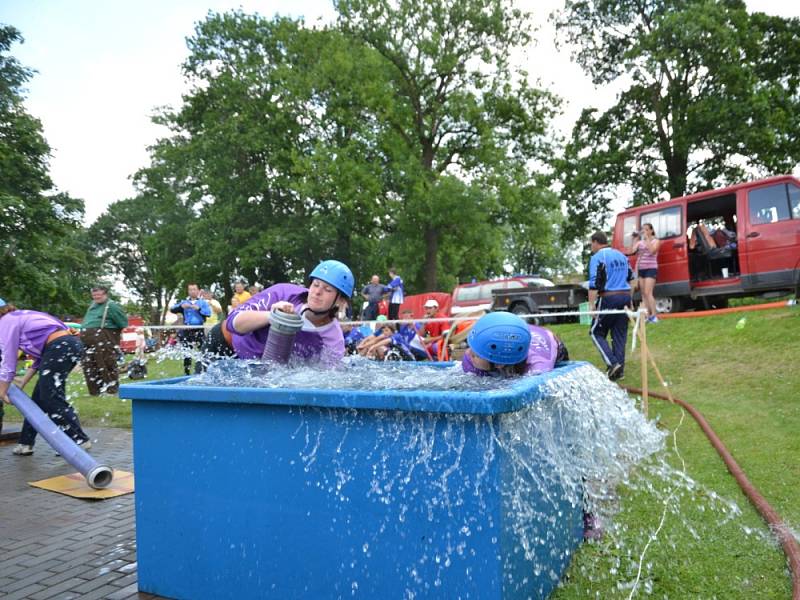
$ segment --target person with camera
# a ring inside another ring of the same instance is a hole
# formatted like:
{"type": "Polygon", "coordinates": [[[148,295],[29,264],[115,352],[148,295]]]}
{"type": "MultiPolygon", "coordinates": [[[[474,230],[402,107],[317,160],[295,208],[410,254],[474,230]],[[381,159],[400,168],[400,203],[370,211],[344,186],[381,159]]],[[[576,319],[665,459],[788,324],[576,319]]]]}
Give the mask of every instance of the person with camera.
{"type": "Polygon", "coordinates": [[[654,295],[654,287],[657,279],[658,263],[657,256],[661,241],[656,237],[652,224],[646,222],[642,227],[642,233],[634,231],[632,235],[632,246],[628,251],[628,255],[637,255],[636,270],[638,275],[641,300],[648,312],[648,323],[658,323],[656,303],[654,295]]]}

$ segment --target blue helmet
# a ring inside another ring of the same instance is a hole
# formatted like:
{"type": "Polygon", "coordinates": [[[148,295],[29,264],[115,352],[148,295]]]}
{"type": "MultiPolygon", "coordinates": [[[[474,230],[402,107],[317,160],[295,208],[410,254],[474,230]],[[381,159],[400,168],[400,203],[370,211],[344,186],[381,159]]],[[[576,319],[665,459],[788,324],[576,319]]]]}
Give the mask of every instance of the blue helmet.
{"type": "Polygon", "coordinates": [[[342,262],[335,260],[324,260],[309,275],[309,280],[318,279],[327,283],[337,289],[343,295],[348,298],[352,296],[355,284],[353,275],[350,269],[342,262]]]}
{"type": "Polygon", "coordinates": [[[0,307],[2,307],[6,305],[6,303],[1,297],[0,299],[0,307]]]}
{"type": "Polygon", "coordinates": [[[527,357],[531,336],[528,326],[524,320],[513,314],[506,312],[494,312],[481,317],[472,328],[468,337],[468,343],[473,352],[483,359],[496,364],[511,365],[519,363],[527,357]]]}

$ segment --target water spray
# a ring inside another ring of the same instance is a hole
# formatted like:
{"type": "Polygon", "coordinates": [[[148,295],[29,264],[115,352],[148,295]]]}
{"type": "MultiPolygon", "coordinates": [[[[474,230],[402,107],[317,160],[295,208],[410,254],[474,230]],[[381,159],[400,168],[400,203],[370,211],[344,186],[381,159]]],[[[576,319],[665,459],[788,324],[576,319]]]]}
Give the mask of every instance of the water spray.
{"type": "Polygon", "coordinates": [[[270,315],[270,326],[268,336],[262,356],[263,360],[285,363],[288,361],[296,333],[302,328],[302,319],[298,314],[285,312],[273,309],[270,315]]]}
{"type": "Polygon", "coordinates": [[[113,479],[113,468],[100,464],[60,429],[41,409],[29,396],[15,385],[11,385],[8,391],[9,398],[14,406],[22,413],[25,418],[66,461],[80,472],[86,479],[89,486],[95,489],[102,489],[108,487],[113,479]]]}

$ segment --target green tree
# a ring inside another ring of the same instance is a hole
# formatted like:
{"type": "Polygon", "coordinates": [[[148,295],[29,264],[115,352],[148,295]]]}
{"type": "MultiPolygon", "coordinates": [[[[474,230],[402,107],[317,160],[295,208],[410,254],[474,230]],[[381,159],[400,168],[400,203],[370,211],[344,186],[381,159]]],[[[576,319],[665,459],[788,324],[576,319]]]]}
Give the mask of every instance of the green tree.
{"type": "Polygon", "coordinates": [[[584,109],[558,168],[570,216],[568,235],[581,234],[604,218],[611,200],[624,185],[633,190],[634,204],[653,202],[666,191],[671,197],[740,180],[750,173],[762,174],[790,171],[800,159],[798,136],[800,121],[800,20],[747,13],[743,0],[710,1],[702,0],[571,0],[556,18],[557,29],[566,41],[578,48],[575,57],[597,86],[617,82],[624,88],[613,107],[603,113],[593,108],[584,109]]]}
{"type": "Polygon", "coordinates": [[[279,18],[270,20],[235,12],[210,16],[196,27],[196,35],[189,41],[190,55],[184,67],[191,89],[180,108],[163,113],[159,120],[170,127],[174,135],[161,141],[154,150],[154,164],[175,173],[179,189],[198,210],[198,219],[192,224],[190,241],[195,245],[194,262],[205,279],[216,281],[228,291],[231,279],[238,274],[263,281],[300,280],[320,259],[334,256],[352,264],[357,256],[372,254],[371,232],[380,224],[383,166],[369,121],[360,117],[358,94],[370,85],[356,65],[369,66],[367,57],[335,31],[306,30],[300,22],[279,18]]]}
{"type": "Polygon", "coordinates": [[[61,314],[80,314],[85,303],[85,285],[93,278],[95,270],[91,255],[85,253],[85,232],[81,225],[84,212],[83,201],[53,192],[47,164],[50,148],[43,136],[41,123],[25,111],[23,87],[32,75],[31,71],[21,66],[16,59],[7,54],[14,43],[23,41],[18,31],[12,27],[0,25],[0,258],[4,267],[0,270],[0,296],[21,306],[61,314]]]}
{"type": "Polygon", "coordinates": [[[141,299],[142,306],[150,308],[150,321],[156,323],[162,323],[170,300],[180,292],[182,283],[180,264],[190,254],[186,226],[193,216],[191,211],[173,196],[167,194],[160,197],[151,189],[133,198],[122,200],[112,203],[90,228],[89,235],[96,253],[107,275],[121,277],[127,287],[141,299]]]}
{"type": "MultiPolygon", "coordinates": [[[[387,126],[381,142],[387,157],[391,189],[395,194],[392,214],[403,237],[392,241],[409,255],[414,253],[422,267],[418,283],[430,291],[480,262],[480,270],[491,272],[501,268],[502,258],[492,246],[502,230],[476,240],[471,249],[476,255],[468,262],[448,266],[442,257],[467,256],[465,252],[449,252],[445,244],[472,232],[460,223],[471,223],[489,207],[488,222],[501,227],[505,215],[516,212],[512,204],[520,199],[520,189],[536,178],[527,165],[548,155],[547,125],[557,103],[550,94],[528,86],[526,74],[510,67],[510,53],[531,41],[528,16],[502,0],[403,0],[394,4],[378,0],[339,0],[336,4],[341,29],[380,54],[392,94],[381,93],[369,107],[376,121],[387,126]],[[449,176],[470,182],[470,197],[483,192],[481,203],[448,203],[441,192],[449,176]],[[466,214],[472,207],[480,207],[475,216],[466,214]]],[[[527,220],[551,221],[555,216],[550,204],[528,205],[527,220]]]]}

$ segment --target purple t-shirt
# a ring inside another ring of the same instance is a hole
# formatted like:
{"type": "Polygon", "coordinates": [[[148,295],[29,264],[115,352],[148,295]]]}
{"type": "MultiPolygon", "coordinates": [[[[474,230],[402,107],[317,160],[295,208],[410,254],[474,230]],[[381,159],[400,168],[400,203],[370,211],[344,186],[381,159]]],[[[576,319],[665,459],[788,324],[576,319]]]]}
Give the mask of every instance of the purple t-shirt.
{"type": "MultiPolygon", "coordinates": [[[[526,374],[534,374],[548,372],[554,368],[558,351],[558,343],[553,333],[545,328],[529,324],[529,330],[531,334],[531,339],[526,360],[526,374]]],[[[479,369],[475,366],[469,353],[464,353],[462,360],[462,368],[464,372],[484,376],[492,372],[479,369]]]]}
{"type": "Polygon", "coordinates": [[[232,335],[233,348],[239,359],[260,359],[264,351],[269,330],[269,326],[244,334],[238,334],[235,325],[236,316],[245,311],[270,311],[274,304],[281,301],[290,302],[294,307],[296,313],[302,316],[303,322],[302,330],[295,335],[291,356],[306,359],[319,359],[322,363],[330,365],[340,362],[345,352],[344,337],[338,320],[334,319],[331,323],[318,327],[309,321],[304,314],[308,292],[307,288],[292,284],[277,284],[264,290],[238,306],[227,318],[226,327],[232,335]]]}
{"type": "Polygon", "coordinates": [[[0,381],[11,382],[16,374],[18,351],[20,350],[34,357],[33,368],[37,368],[49,336],[56,331],[69,329],[64,323],[49,314],[30,310],[15,310],[0,318],[0,350],[2,354],[2,361],[0,365],[0,381]]]}

